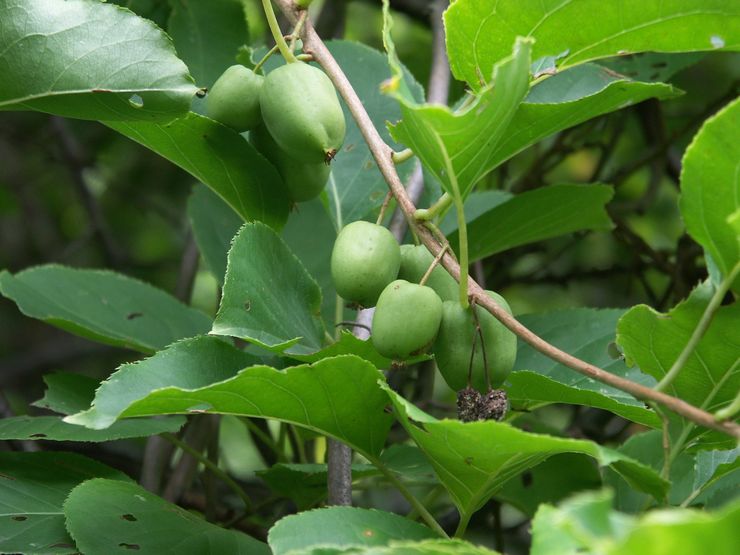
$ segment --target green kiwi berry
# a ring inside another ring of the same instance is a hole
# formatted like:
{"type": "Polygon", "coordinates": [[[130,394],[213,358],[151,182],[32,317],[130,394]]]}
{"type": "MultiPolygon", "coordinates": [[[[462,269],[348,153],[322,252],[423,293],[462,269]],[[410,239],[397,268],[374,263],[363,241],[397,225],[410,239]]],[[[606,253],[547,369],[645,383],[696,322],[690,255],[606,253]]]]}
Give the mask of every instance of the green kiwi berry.
{"type": "Polygon", "coordinates": [[[386,227],[363,221],[355,221],[344,227],[337,236],[331,256],[331,273],[337,293],[344,299],[366,307],[374,306],[384,288],[397,277],[400,261],[400,248],[396,240],[386,227]]]}
{"type": "Polygon", "coordinates": [[[306,63],[296,62],[284,65],[272,71],[267,75],[260,93],[260,106],[265,125],[277,144],[292,157],[306,163],[328,163],[342,146],[346,130],[345,118],[336,92],[332,83],[323,71],[306,63]]]}
{"type": "Polygon", "coordinates": [[[233,65],[224,71],[210,90],[206,98],[206,115],[211,118],[228,126],[239,132],[243,132],[254,128],[261,123],[261,113],[259,101],[261,89],[264,81],[264,77],[241,65],[233,65]]]}
{"type": "Polygon", "coordinates": [[[404,360],[414,355],[422,353],[432,344],[439,329],[442,316],[442,301],[432,288],[396,279],[384,289],[378,300],[373,317],[371,339],[376,350],[383,356],[396,360],[404,360]]]}

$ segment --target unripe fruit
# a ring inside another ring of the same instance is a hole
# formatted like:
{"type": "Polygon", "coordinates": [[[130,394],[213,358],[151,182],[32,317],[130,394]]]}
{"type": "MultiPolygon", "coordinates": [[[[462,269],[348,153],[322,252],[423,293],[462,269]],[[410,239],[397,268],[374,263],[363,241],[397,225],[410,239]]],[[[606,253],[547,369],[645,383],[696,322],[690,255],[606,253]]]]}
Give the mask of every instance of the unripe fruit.
{"type": "Polygon", "coordinates": [[[244,132],[257,126],[261,121],[261,113],[259,101],[261,88],[264,82],[264,77],[241,65],[234,65],[225,70],[210,90],[206,98],[206,113],[209,117],[226,125],[240,132],[244,132]]]}
{"type": "MultiPolygon", "coordinates": [[[[458,301],[445,301],[443,304],[441,325],[433,349],[437,366],[448,385],[455,390],[460,390],[466,387],[473,339],[476,332],[471,306],[464,310],[458,301]]],[[[476,313],[481,326],[492,387],[498,387],[504,382],[513,368],[516,357],[517,340],[515,335],[484,308],[478,306],[476,313]]],[[[476,342],[472,370],[472,386],[480,392],[487,392],[480,336],[476,342]]],[[[487,294],[511,314],[510,306],[501,296],[488,290],[487,294]]]]}
{"type": "Polygon", "coordinates": [[[442,314],[442,302],[438,295],[429,287],[410,283],[404,280],[396,280],[389,284],[383,291],[379,297],[373,318],[371,339],[376,350],[383,356],[396,360],[404,360],[413,355],[424,352],[434,340],[440,325],[442,314]]]}
{"type": "Polygon", "coordinates": [[[385,227],[364,221],[356,221],[345,226],[338,235],[333,248],[331,259],[331,273],[337,293],[343,298],[366,307],[375,306],[379,296],[386,286],[396,278],[400,264],[400,248],[395,238],[385,227]]]}
{"type": "Polygon", "coordinates": [[[296,202],[302,202],[310,200],[319,195],[326,185],[331,170],[329,166],[322,162],[318,163],[304,163],[296,160],[278,146],[264,125],[260,125],[249,133],[249,139],[256,149],[268,159],[276,168],[288,190],[292,200],[296,202]]]}
{"type": "MultiPolygon", "coordinates": [[[[434,258],[427,248],[422,245],[415,246],[411,245],[401,245],[401,264],[398,275],[399,279],[403,279],[413,283],[418,283],[425,274],[432,263],[434,258]]],[[[450,300],[456,300],[459,296],[459,287],[454,278],[441,267],[437,266],[433,270],[425,284],[433,289],[440,297],[443,301],[450,300]]]]}
{"type": "Polygon", "coordinates": [[[333,85],[327,76],[320,69],[301,62],[287,64],[268,73],[260,93],[260,102],[263,119],[271,135],[279,146],[294,158],[306,163],[330,162],[342,145],[346,130],[344,115],[333,85]]]}
{"type": "Polygon", "coordinates": [[[314,0],[295,0],[296,7],[300,8],[301,9],[307,9],[313,1],[314,0]]]}

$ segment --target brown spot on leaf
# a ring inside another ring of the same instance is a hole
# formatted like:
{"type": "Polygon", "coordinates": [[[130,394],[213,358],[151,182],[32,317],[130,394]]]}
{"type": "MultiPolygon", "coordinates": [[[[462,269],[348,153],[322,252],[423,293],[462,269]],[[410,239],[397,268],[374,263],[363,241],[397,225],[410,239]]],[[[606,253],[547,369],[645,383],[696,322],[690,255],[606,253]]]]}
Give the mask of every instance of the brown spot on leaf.
{"type": "Polygon", "coordinates": [[[126,316],[127,320],[132,320],[143,316],[143,313],[139,312],[134,312],[130,313],[126,316]]]}
{"type": "Polygon", "coordinates": [[[132,522],[134,522],[138,520],[134,515],[130,514],[123,514],[125,515],[121,515],[121,519],[132,522]]]}

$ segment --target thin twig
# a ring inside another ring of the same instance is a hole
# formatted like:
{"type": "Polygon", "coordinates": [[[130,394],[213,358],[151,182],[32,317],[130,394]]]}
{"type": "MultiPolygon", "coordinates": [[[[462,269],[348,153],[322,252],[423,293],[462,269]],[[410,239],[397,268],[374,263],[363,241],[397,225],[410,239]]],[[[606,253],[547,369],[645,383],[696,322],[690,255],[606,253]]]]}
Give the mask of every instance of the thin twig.
{"type": "Polygon", "coordinates": [[[419,282],[419,285],[425,285],[425,284],[431,275],[434,270],[438,265],[442,257],[449,247],[449,245],[445,245],[435,257],[423,276],[422,277],[419,282]]]}
{"type": "MultiPolygon", "coordinates": [[[[519,337],[541,353],[586,376],[631,394],[639,399],[655,401],[697,424],[718,430],[740,439],[740,425],[732,422],[716,422],[713,415],[678,398],[654,391],[650,388],[615,375],[565,352],[550,344],[524,326],[486,294],[484,290],[473,280],[469,279],[468,290],[471,297],[519,337]]],[[[408,197],[391,158],[392,150],[380,136],[364,106],[341,68],[313,29],[308,21],[303,31],[304,51],[311,53],[332,81],[348,107],[373,155],[377,165],[396,198],[398,205],[410,219],[417,208],[408,197]]],[[[414,224],[414,228],[422,243],[436,256],[441,247],[427,227],[414,224]]],[[[451,255],[445,254],[442,259],[442,264],[455,279],[459,280],[460,268],[451,255]]],[[[275,0],[289,19],[296,22],[297,16],[289,0],[275,0]]]]}

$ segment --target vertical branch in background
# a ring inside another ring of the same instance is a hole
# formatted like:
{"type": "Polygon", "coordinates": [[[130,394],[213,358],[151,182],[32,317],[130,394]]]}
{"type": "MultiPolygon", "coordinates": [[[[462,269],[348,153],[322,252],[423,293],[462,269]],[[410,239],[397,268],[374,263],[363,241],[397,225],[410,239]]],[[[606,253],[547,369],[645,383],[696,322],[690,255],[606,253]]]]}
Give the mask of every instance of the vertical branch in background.
{"type": "MultiPolygon", "coordinates": [[[[429,103],[446,104],[448,99],[451,77],[446,48],[442,14],[448,5],[448,0],[435,0],[430,18],[433,40],[432,62],[427,95],[429,103]]],[[[351,449],[345,445],[330,439],[328,443],[328,498],[330,504],[351,504],[352,477],[351,472],[351,449]]],[[[407,193],[414,204],[418,203],[424,188],[424,179],[421,164],[417,161],[416,166],[406,186],[407,193]]],[[[368,339],[371,326],[374,309],[370,308],[358,311],[356,321],[358,325],[354,327],[353,334],[362,339],[368,339]]],[[[389,229],[399,243],[403,242],[408,226],[406,214],[398,207],[391,219],[389,229]]]]}
{"type": "MultiPolygon", "coordinates": [[[[150,436],[147,441],[144,452],[139,482],[146,489],[156,494],[160,491],[162,479],[174,452],[174,445],[160,436],[150,436]]],[[[188,229],[182,256],[175,293],[176,297],[184,303],[189,304],[198,267],[199,254],[192,230],[188,229]]],[[[184,454],[177,468],[184,472],[185,459],[194,462],[192,458],[184,454]]],[[[190,420],[186,426],[190,426],[193,420],[190,420]]]]}
{"type": "Polygon", "coordinates": [[[123,261],[123,256],[110,231],[98,201],[90,190],[84,178],[84,172],[87,158],[82,147],[63,118],[56,116],[51,116],[51,126],[58,139],[62,149],[63,161],[67,166],[77,193],[90,219],[90,225],[100,244],[105,261],[107,265],[116,268],[120,268],[123,261]]]}

